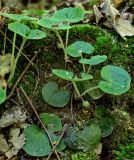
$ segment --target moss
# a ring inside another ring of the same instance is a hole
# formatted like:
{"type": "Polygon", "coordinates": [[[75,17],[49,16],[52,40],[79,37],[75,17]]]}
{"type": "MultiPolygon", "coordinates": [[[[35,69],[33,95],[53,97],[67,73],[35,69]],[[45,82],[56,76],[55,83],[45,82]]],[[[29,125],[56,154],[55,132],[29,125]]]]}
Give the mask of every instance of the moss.
{"type": "Polygon", "coordinates": [[[98,160],[98,156],[94,153],[89,153],[77,152],[79,153],[72,154],[71,159],[72,160],[98,160]]]}

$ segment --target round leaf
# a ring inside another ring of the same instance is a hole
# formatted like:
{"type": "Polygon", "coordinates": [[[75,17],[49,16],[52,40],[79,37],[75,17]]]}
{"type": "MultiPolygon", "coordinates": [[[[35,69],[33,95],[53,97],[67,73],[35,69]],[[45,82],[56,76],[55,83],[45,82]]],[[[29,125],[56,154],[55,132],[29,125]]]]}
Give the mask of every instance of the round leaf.
{"type": "Polygon", "coordinates": [[[47,84],[43,86],[42,91],[43,98],[48,104],[53,106],[56,107],[63,107],[67,105],[70,99],[70,94],[68,90],[62,89],[58,89],[58,86],[56,82],[51,82],[47,83],[47,84]]]}
{"type": "Polygon", "coordinates": [[[71,23],[75,23],[80,21],[83,20],[84,16],[84,11],[82,9],[73,7],[69,7],[71,8],[64,8],[60,10],[59,10],[54,14],[53,18],[63,22],[71,23]]]}
{"type": "Polygon", "coordinates": [[[82,41],[78,41],[68,46],[66,50],[67,54],[68,54],[73,57],[80,57],[82,53],[89,54],[90,54],[94,52],[94,47],[89,43],[82,41]]]}
{"type": "Polygon", "coordinates": [[[33,125],[30,126],[25,129],[24,128],[24,132],[26,139],[26,143],[23,148],[26,153],[32,156],[36,156],[38,157],[45,156],[50,154],[52,148],[51,147],[48,137],[45,132],[33,125]]]}
{"type": "Polygon", "coordinates": [[[13,22],[15,23],[11,23],[8,25],[8,29],[14,32],[15,33],[16,33],[23,37],[27,38],[28,33],[29,35],[30,29],[28,26],[18,22],[13,22]]]}
{"type": "Polygon", "coordinates": [[[119,95],[124,93],[128,91],[130,87],[131,79],[128,73],[122,68],[116,66],[108,65],[104,67],[103,67],[101,71],[101,74],[102,78],[106,81],[101,81],[98,86],[99,86],[100,89],[105,92],[110,94],[119,95]]]}
{"type": "Polygon", "coordinates": [[[6,89],[4,89],[0,87],[0,104],[2,104],[6,99],[6,89]]]}
{"type": "Polygon", "coordinates": [[[104,56],[96,55],[97,56],[93,56],[89,59],[84,58],[86,59],[80,59],[79,62],[83,64],[96,65],[97,65],[105,61],[106,61],[107,57],[108,56],[102,55],[104,56]]]}
{"type": "Polygon", "coordinates": [[[44,124],[45,124],[49,131],[55,132],[60,131],[62,130],[62,126],[61,121],[59,117],[53,114],[49,113],[42,113],[41,115],[40,113],[40,118],[44,124]]]}
{"type": "Polygon", "coordinates": [[[45,28],[54,29],[67,29],[71,28],[71,26],[67,24],[65,24],[61,22],[58,20],[51,18],[43,18],[39,20],[38,23],[39,25],[45,28]]]}
{"type": "Polygon", "coordinates": [[[81,72],[80,75],[81,76],[74,75],[74,73],[66,70],[57,69],[53,69],[52,72],[52,73],[61,78],[65,80],[72,81],[83,81],[88,80],[94,78],[92,76],[86,73],[81,72]]]}
{"type": "Polygon", "coordinates": [[[46,35],[43,31],[36,29],[32,30],[31,29],[28,35],[27,34],[27,39],[41,39],[46,37],[46,35]]]}
{"type": "Polygon", "coordinates": [[[15,14],[4,13],[0,13],[0,15],[8,18],[13,20],[20,21],[22,20],[29,21],[37,20],[37,18],[35,18],[23,15],[15,14]]]}

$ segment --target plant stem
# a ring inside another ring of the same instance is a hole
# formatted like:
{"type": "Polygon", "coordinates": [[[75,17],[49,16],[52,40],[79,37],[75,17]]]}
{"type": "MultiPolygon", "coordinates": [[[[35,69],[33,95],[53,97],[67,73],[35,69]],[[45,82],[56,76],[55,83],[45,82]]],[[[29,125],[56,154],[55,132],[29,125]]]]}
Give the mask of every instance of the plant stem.
{"type": "Polygon", "coordinates": [[[87,71],[87,73],[89,73],[91,69],[91,65],[90,65],[87,71]]]}
{"type": "Polygon", "coordinates": [[[73,86],[77,95],[78,98],[82,97],[81,96],[81,95],[77,86],[75,82],[76,81],[72,81],[73,86]]]}
{"type": "Polygon", "coordinates": [[[14,62],[12,68],[11,73],[10,71],[10,75],[8,81],[9,83],[11,81],[15,73],[15,71],[19,57],[20,57],[25,44],[26,40],[24,37],[20,48],[18,54],[17,52],[17,56],[16,59],[12,62],[14,62]]]}
{"type": "Polygon", "coordinates": [[[4,38],[4,48],[3,55],[5,55],[6,49],[6,40],[7,28],[5,29],[4,38]]]}
{"type": "Polygon", "coordinates": [[[99,88],[98,86],[94,86],[96,87],[92,87],[86,90],[80,95],[81,97],[85,95],[87,93],[91,91],[99,88]]]}
{"type": "Polygon", "coordinates": [[[18,34],[14,33],[13,42],[12,49],[11,62],[10,73],[8,81],[8,83],[11,79],[12,74],[14,65],[14,59],[15,49],[16,35],[18,34]]]}
{"type": "Polygon", "coordinates": [[[67,55],[65,48],[65,46],[61,37],[58,31],[56,29],[55,31],[60,42],[62,46],[64,54],[64,58],[66,62],[68,58],[67,55]]]}
{"type": "MultiPolygon", "coordinates": [[[[85,64],[82,64],[83,68],[83,72],[85,73],[86,71],[85,64]]],[[[81,59],[83,59],[83,56],[81,52],[81,59]]]]}
{"type": "Polygon", "coordinates": [[[66,36],[66,49],[68,45],[69,33],[69,29],[67,29],[66,36]]]}

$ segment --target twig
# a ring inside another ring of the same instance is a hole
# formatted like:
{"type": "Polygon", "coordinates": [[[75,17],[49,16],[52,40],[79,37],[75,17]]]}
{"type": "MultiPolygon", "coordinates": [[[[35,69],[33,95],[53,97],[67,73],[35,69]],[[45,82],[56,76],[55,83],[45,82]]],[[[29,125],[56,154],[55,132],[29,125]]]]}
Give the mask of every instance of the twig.
{"type": "Polygon", "coordinates": [[[63,129],[62,133],[54,147],[47,158],[47,160],[49,160],[52,154],[56,148],[59,144],[62,139],[64,134],[65,134],[65,132],[69,125],[65,124],[63,128],[63,129]]]}
{"type": "Polygon", "coordinates": [[[27,71],[30,67],[33,63],[33,62],[38,54],[40,52],[35,53],[35,54],[30,61],[32,61],[30,62],[28,64],[20,76],[15,83],[13,87],[11,92],[10,93],[7,98],[8,99],[12,96],[18,84],[27,71]],[[30,63],[32,62],[32,64],[30,63]]]}
{"type": "Polygon", "coordinates": [[[56,146],[54,146],[50,135],[48,131],[47,130],[46,126],[44,124],[41,120],[36,110],[31,101],[22,87],[20,87],[23,93],[27,99],[30,105],[33,110],[39,121],[46,133],[50,141],[52,148],[52,150],[55,154],[58,160],[60,160],[60,158],[55,148],[54,150],[54,147],[56,146]]]}

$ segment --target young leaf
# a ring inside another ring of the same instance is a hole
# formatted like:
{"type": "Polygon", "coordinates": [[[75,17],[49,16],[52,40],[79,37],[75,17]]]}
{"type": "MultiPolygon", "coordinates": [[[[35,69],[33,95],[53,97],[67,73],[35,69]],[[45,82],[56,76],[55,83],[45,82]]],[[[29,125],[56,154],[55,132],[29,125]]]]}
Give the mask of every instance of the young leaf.
{"type": "Polygon", "coordinates": [[[31,21],[39,19],[37,18],[35,18],[23,15],[15,14],[11,14],[4,12],[6,13],[2,13],[1,11],[0,15],[8,18],[16,21],[22,21],[20,20],[31,21]]]}
{"type": "Polygon", "coordinates": [[[98,85],[101,90],[105,92],[110,94],[119,95],[124,93],[128,91],[130,87],[131,79],[128,73],[123,68],[111,65],[106,65],[108,66],[103,67],[101,71],[101,75],[104,80],[100,81],[98,85]]]}
{"type": "Polygon", "coordinates": [[[79,21],[83,20],[84,16],[84,11],[82,9],[73,7],[69,7],[71,8],[64,8],[60,10],[59,10],[54,14],[53,18],[58,20],[62,22],[73,23],[79,22],[79,21]]]}
{"type": "Polygon", "coordinates": [[[86,73],[81,72],[79,78],[76,74],[75,76],[74,73],[66,70],[56,69],[52,69],[52,73],[57,76],[65,80],[72,81],[84,81],[94,78],[92,76],[86,73]]]}
{"type": "Polygon", "coordinates": [[[67,105],[70,99],[70,94],[68,90],[62,89],[58,89],[58,86],[56,82],[48,82],[47,84],[43,86],[42,91],[43,98],[48,104],[53,106],[56,107],[63,107],[67,105]]]}
{"type": "Polygon", "coordinates": [[[13,22],[15,23],[10,23],[8,26],[9,29],[15,33],[16,33],[23,37],[27,39],[41,39],[47,36],[46,35],[43,31],[37,29],[31,30],[30,29],[27,25],[17,22],[13,22]]]}
{"type": "Polygon", "coordinates": [[[51,113],[41,113],[40,116],[40,118],[42,121],[46,126],[48,130],[54,132],[61,131],[62,130],[62,126],[61,121],[59,117],[51,113]]]}
{"type": "Polygon", "coordinates": [[[65,24],[56,19],[52,18],[43,18],[39,20],[38,23],[39,25],[45,28],[54,29],[69,29],[72,27],[68,24],[65,24]]]}
{"type": "Polygon", "coordinates": [[[4,89],[0,87],[0,104],[2,104],[6,99],[6,89],[4,89]]]}
{"type": "Polygon", "coordinates": [[[45,156],[50,154],[52,148],[51,147],[48,137],[44,131],[33,125],[30,126],[25,129],[24,128],[24,132],[26,139],[26,143],[23,148],[26,153],[32,156],[41,157],[41,156],[45,156]]]}
{"type": "Polygon", "coordinates": [[[29,35],[30,29],[28,26],[18,22],[15,22],[13,23],[8,24],[8,29],[14,32],[15,33],[16,33],[23,37],[27,38],[28,33],[29,35]]]}
{"type": "Polygon", "coordinates": [[[105,61],[106,61],[107,57],[108,56],[102,55],[104,56],[97,55],[95,56],[93,56],[89,59],[84,58],[79,60],[80,63],[85,64],[93,65],[97,65],[105,61]]]}
{"type": "Polygon", "coordinates": [[[46,35],[43,31],[36,29],[32,30],[31,29],[28,35],[27,34],[27,39],[41,39],[46,37],[46,35]]]}
{"type": "Polygon", "coordinates": [[[94,51],[94,47],[89,43],[82,41],[76,41],[76,42],[68,46],[66,50],[67,54],[68,54],[73,57],[80,57],[82,53],[89,54],[93,53],[94,51]]]}

